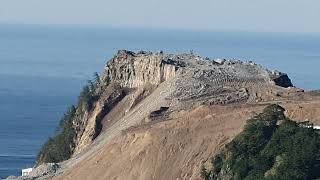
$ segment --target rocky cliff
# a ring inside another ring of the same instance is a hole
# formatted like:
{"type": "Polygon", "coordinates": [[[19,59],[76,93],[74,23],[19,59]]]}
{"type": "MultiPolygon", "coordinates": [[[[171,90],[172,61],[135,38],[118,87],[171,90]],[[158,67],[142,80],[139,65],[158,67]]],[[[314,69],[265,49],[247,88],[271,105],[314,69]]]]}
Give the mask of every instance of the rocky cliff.
{"type": "Polygon", "coordinates": [[[170,57],[161,53],[154,54],[145,52],[136,53],[124,50],[120,50],[115,57],[110,60],[106,65],[105,70],[102,76],[103,82],[117,82],[123,87],[131,88],[135,88],[143,86],[147,84],[155,85],[155,86],[168,79],[175,76],[175,72],[179,69],[178,68],[183,66],[183,62],[170,59],[170,57]]]}
{"type": "MultiPolygon", "coordinates": [[[[76,108],[76,114],[72,120],[72,126],[76,133],[73,140],[72,155],[71,159],[59,164],[62,172],[74,167],[79,169],[79,163],[89,160],[90,164],[93,156],[102,158],[98,154],[110,153],[114,155],[105,158],[106,167],[113,169],[119,166],[113,167],[110,163],[115,161],[115,157],[142,165],[157,167],[150,159],[142,162],[134,159],[144,155],[150,150],[148,157],[161,156],[165,153],[175,155],[179,152],[190,153],[184,155],[189,158],[182,161],[170,162],[178,167],[187,162],[186,168],[193,173],[189,174],[184,170],[175,171],[170,174],[166,164],[159,164],[159,168],[165,170],[153,173],[160,175],[166,172],[174,177],[187,178],[196,178],[200,170],[199,163],[210,156],[239,132],[249,117],[262,109],[259,104],[270,102],[284,102],[288,100],[304,100],[304,95],[296,96],[304,92],[294,88],[288,76],[284,73],[269,70],[252,62],[245,62],[237,60],[227,60],[203,58],[193,54],[172,54],[144,52],[142,51],[137,53],[121,49],[115,56],[106,63],[104,71],[90,87],[88,91],[92,94],[89,108],[85,108],[80,102],[76,108]],[[215,141],[220,147],[202,147],[195,145],[201,149],[193,149],[187,139],[190,133],[195,135],[192,141],[215,141]],[[211,130],[205,131],[205,124],[215,129],[218,134],[210,137],[211,130]],[[170,148],[156,153],[150,143],[156,145],[160,148],[170,148]],[[174,145],[176,139],[171,142],[169,138],[181,139],[180,144],[174,145]],[[205,137],[195,131],[204,130],[205,137]],[[234,122],[234,127],[228,129],[229,124],[234,122]],[[125,149],[136,148],[130,152],[125,149]],[[185,152],[185,148],[191,148],[190,151],[185,152]],[[132,144],[136,143],[141,145],[136,147],[132,144]],[[201,121],[207,122],[200,126],[201,121]],[[163,142],[163,147],[158,143],[163,142]],[[146,147],[145,151],[140,147],[146,147]],[[107,153],[102,149],[108,149],[107,153]],[[197,158],[197,162],[191,160],[197,158]],[[120,151],[118,154],[111,153],[120,151]],[[114,146],[113,142],[119,146],[114,146]]],[[[139,169],[127,169],[134,179],[141,179],[139,169]]],[[[104,178],[109,178],[121,179],[122,175],[118,176],[110,170],[104,178]]],[[[148,173],[142,176],[146,179],[162,179],[152,176],[148,173]]],[[[93,158],[92,165],[102,163],[99,159],[93,158]]],[[[160,161],[168,161],[162,157],[160,161]]]]}

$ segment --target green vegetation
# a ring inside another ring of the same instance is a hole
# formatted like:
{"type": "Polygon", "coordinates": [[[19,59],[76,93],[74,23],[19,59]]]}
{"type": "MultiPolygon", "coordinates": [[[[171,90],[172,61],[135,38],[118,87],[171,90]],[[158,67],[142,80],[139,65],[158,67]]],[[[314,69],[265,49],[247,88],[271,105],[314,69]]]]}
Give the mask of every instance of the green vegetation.
{"type": "Polygon", "coordinates": [[[46,143],[43,146],[38,156],[38,162],[47,162],[45,163],[54,162],[59,162],[68,159],[72,155],[72,151],[74,147],[74,143],[75,131],[72,125],[72,119],[75,117],[76,109],[74,106],[71,106],[65,114],[63,118],[61,119],[57,133],[54,137],[50,137],[46,143]]]}
{"type": "Polygon", "coordinates": [[[99,99],[99,94],[95,93],[95,87],[92,82],[93,81],[88,81],[89,84],[84,86],[83,89],[80,94],[78,101],[79,106],[83,107],[86,109],[84,110],[90,111],[93,107],[94,103],[99,99]]]}
{"type": "Polygon", "coordinates": [[[82,91],[79,96],[77,106],[71,106],[64,115],[60,122],[56,132],[54,136],[49,138],[46,143],[42,147],[42,148],[37,157],[37,163],[40,164],[44,162],[47,163],[55,162],[60,162],[69,159],[71,156],[75,147],[76,136],[79,130],[75,125],[80,120],[85,111],[91,111],[94,106],[94,103],[99,99],[100,93],[96,92],[97,87],[100,82],[100,76],[95,72],[93,81],[88,81],[88,84],[84,86],[82,91]]]}
{"type": "Polygon", "coordinates": [[[203,169],[201,173],[204,179],[208,180],[223,179],[258,179],[275,180],[316,179],[320,177],[320,136],[318,132],[312,128],[312,124],[300,124],[290,120],[285,117],[283,108],[276,105],[270,105],[265,109],[263,113],[248,121],[243,132],[237,136],[234,140],[227,145],[224,152],[212,158],[213,169],[209,170],[203,169]]]}

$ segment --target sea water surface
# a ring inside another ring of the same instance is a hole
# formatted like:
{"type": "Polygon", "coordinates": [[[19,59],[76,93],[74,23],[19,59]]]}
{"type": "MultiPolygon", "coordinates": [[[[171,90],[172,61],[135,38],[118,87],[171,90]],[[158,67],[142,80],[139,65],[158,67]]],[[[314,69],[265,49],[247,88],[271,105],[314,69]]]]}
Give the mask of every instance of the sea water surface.
{"type": "Polygon", "coordinates": [[[169,53],[180,53],[192,51],[200,55],[213,58],[234,58],[255,61],[271,69],[277,69],[287,73],[295,85],[307,89],[315,89],[320,88],[320,35],[311,35],[276,33],[227,32],[139,29],[116,29],[85,27],[20,25],[0,25],[0,178],[12,175],[19,175],[22,168],[32,167],[41,146],[49,136],[53,134],[60,119],[68,106],[75,103],[82,86],[91,78],[94,72],[102,72],[105,62],[113,56],[118,49],[162,51],[169,53]]]}

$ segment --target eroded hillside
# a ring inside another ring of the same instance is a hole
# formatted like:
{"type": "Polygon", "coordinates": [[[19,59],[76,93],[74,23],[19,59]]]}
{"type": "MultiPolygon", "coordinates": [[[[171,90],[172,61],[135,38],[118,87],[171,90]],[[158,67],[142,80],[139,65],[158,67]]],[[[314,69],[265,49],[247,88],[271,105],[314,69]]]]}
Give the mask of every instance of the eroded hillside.
{"type": "Polygon", "coordinates": [[[319,97],[316,93],[306,93],[302,90],[294,87],[286,74],[276,71],[271,71],[252,62],[244,62],[236,60],[216,60],[205,58],[192,54],[183,54],[177,55],[171,54],[143,52],[137,53],[121,50],[106,64],[104,71],[88,90],[92,94],[89,105],[80,103],[76,106],[75,115],[71,117],[72,127],[75,131],[72,141],[74,146],[70,146],[71,156],[69,160],[59,163],[59,167],[54,174],[43,176],[43,171],[36,171],[31,175],[44,178],[51,177],[61,179],[199,179],[202,164],[207,165],[209,158],[216,154],[242,130],[246,121],[261,111],[269,103],[280,103],[286,108],[288,115],[302,121],[307,119],[318,123],[320,118],[318,109],[319,97]]]}

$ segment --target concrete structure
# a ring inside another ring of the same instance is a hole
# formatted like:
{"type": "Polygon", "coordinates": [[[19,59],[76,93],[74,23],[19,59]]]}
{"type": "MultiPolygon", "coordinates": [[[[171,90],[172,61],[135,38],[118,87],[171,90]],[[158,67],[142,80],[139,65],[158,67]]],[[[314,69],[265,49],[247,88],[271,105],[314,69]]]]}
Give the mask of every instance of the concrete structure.
{"type": "Polygon", "coordinates": [[[34,168],[28,168],[26,169],[22,169],[22,174],[20,175],[24,176],[28,176],[29,174],[33,169],[34,168]]]}

